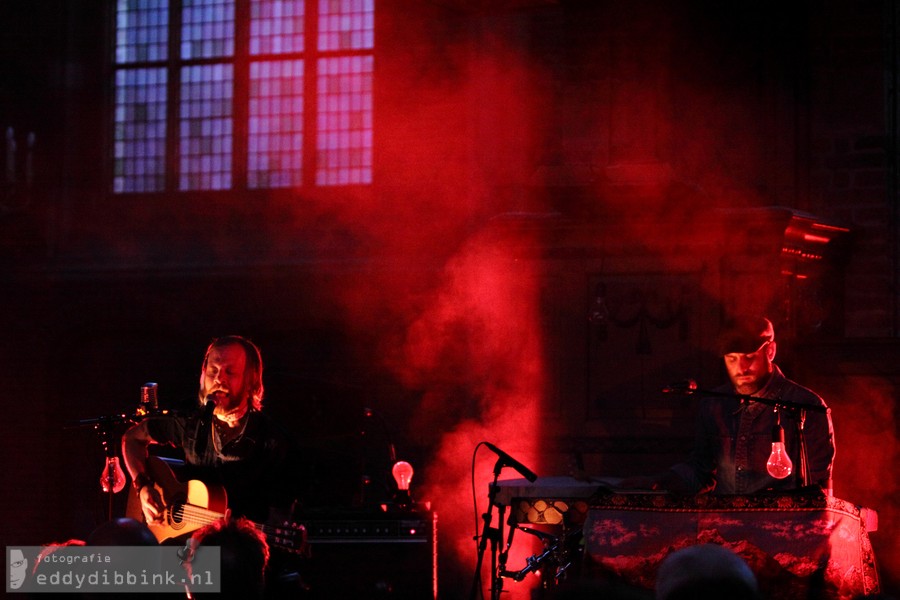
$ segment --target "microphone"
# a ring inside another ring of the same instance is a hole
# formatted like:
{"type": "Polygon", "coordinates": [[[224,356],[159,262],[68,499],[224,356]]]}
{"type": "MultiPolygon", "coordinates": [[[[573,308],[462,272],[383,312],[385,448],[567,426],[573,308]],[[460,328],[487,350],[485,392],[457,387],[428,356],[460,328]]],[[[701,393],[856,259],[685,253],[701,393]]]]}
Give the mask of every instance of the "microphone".
{"type": "Polygon", "coordinates": [[[539,477],[532,471],[503,451],[496,446],[488,442],[482,442],[492,451],[499,456],[498,464],[502,466],[507,466],[511,467],[532,483],[539,477]]]}
{"type": "Polygon", "coordinates": [[[158,385],[154,382],[147,382],[141,388],[141,406],[147,413],[158,412],[158,385]]]}
{"type": "Polygon", "coordinates": [[[690,379],[685,380],[673,383],[662,389],[662,393],[667,393],[690,394],[698,389],[697,381],[690,379]]]}

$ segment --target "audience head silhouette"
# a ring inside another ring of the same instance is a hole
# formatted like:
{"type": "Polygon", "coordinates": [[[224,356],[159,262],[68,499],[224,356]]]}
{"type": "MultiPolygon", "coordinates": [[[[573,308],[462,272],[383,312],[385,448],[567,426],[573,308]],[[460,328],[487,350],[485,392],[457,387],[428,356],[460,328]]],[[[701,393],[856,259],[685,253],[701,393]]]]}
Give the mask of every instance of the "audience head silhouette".
{"type": "Polygon", "coordinates": [[[656,600],[708,600],[726,598],[730,600],[761,600],[756,578],[747,563],[734,552],[716,544],[702,544],[681,549],[667,556],[661,564],[657,573],[656,588],[656,600]]]}
{"type": "Polygon", "coordinates": [[[132,518],[117,518],[101,525],[91,532],[85,541],[87,546],[157,546],[158,542],[148,527],[132,518]]]}
{"type": "Polygon", "coordinates": [[[247,599],[264,597],[266,574],[270,553],[265,537],[252,522],[244,518],[233,519],[229,512],[226,516],[196,531],[191,538],[191,544],[195,552],[201,552],[203,546],[219,546],[221,554],[221,593],[217,597],[229,597],[247,599]]]}

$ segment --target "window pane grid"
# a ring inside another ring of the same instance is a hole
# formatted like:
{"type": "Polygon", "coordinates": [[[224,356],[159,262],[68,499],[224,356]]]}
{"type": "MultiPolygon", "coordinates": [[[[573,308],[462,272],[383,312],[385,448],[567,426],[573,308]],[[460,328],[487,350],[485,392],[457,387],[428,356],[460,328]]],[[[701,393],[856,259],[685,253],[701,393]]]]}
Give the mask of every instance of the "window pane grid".
{"type": "Polygon", "coordinates": [[[116,72],[113,190],[121,193],[162,191],[165,187],[166,85],[167,76],[164,67],[143,69],[123,69],[116,72]]]}
{"type": "Polygon", "coordinates": [[[319,0],[318,31],[318,50],[323,51],[339,51],[372,49],[374,45],[374,0],[319,0]]]}
{"type": "Polygon", "coordinates": [[[235,56],[237,35],[236,0],[180,0],[178,19],[169,22],[171,0],[116,0],[115,77],[114,157],[113,192],[162,192],[174,184],[180,190],[225,190],[234,187],[233,166],[248,189],[298,187],[307,184],[327,186],[368,184],[372,182],[374,0],[247,0],[246,42],[235,56]],[[170,36],[180,32],[180,64],[166,63],[170,36]],[[246,150],[246,163],[234,166],[235,131],[245,132],[239,147],[246,150]],[[269,59],[246,62],[241,81],[235,81],[235,64],[252,56],[269,59]],[[247,85],[248,93],[235,113],[235,87],[247,85]],[[308,55],[309,32],[315,29],[315,50],[308,55]],[[168,81],[180,76],[176,97],[168,81]],[[246,115],[246,123],[234,123],[235,114],[246,115]],[[166,169],[175,169],[177,157],[177,172],[170,178],[166,169]],[[315,171],[304,176],[303,165],[315,171]],[[177,141],[167,140],[169,134],[178,135],[177,141]],[[306,2],[317,2],[311,10],[306,2]]]}
{"type": "Polygon", "coordinates": [[[252,189],[297,186],[302,185],[303,131],[303,104],[304,64],[302,60],[253,62],[250,66],[250,80],[247,164],[248,187],[252,189]]]}
{"type": "Polygon", "coordinates": [[[235,0],[183,0],[181,58],[186,60],[206,58],[229,57],[234,55],[235,13],[235,0]]]}
{"type": "Polygon", "coordinates": [[[304,51],[305,38],[304,34],[305,0],[252,0],[250,7],[250,32],[249,49],[250,55],[294,53],[300,53],[304,51]]]}
{"type": "Polygon", "coordinates": [[[372,83],[373,59],[371,55],[361,56],[336,57],[320,59],[317,86],[317,162],[316,185],[339,185],[372,183],[372,83]]]}
{"type": "Polygon", "coordinates": [[[231,63],[183,67],[182,74],[179,133],[180,166],[179,190],[218,190],[231,188],[233,69],[231,63]]]}
{"type": "Polygon", "coordinates": [[[116,52],[115,59],[117,64],[167,60],[168,26],[168,0],[118,0],[116,7],[116,52]]]}

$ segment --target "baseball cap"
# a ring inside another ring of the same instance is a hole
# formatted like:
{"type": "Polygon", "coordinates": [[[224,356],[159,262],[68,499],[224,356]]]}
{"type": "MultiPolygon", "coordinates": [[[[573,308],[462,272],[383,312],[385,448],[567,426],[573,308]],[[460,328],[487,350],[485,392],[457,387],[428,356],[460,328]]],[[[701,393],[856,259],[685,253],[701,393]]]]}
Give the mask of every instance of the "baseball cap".
{"type": "Polygon", "coordinates": [[[745,315],[739,315],[727,322],[719,338],[718,348],[721,355],[733,353],[747,354],[755,352],[766,342],[774,340],[774,329],[770,320],[764,317],[745,315]]]}

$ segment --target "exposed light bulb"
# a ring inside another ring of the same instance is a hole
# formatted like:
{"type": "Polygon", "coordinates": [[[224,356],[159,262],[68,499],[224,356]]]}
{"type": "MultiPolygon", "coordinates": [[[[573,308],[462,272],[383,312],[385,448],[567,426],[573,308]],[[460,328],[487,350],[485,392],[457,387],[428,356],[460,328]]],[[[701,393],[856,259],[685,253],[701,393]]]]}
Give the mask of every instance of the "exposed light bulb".
{"type": "Polygon", "coordinates": [[[403,461],[397,461],[392,468],[392,474],[396,482],[398,490],[394,496],[394,501],[396,505],[404,509],[413,504],[409,490],[414,471],[410,463],[403,461]]]}
{"type": "Polygon", "coordinates": [[[772,450],[767,462],[767,471],[774,479],[784,479],[790,475],[793,467],[792,462],[785,449],[784,438],[784,431],[780,424],[776,424],[773,428],[772,446],[772,450]]]}
{"type": "Polygon", "coordinates": [[[102,472],[100,479],[101,488],[104,493],[109,493],[111,487],[113,493],[119,493],[124,489],[126,482],[125,475],[119,463],[119,457],[116,456],[112,457],[107,457],[105,466],[102,472]]]}
{"type": "Polygon", "coordinates": [[[414,470],[411,464],[405,461],[397,461],[392,468],[392,474],[400,491],[404,491],[408,493],[411,482],[414,472],[414,470]]]}

